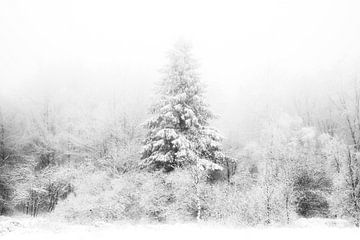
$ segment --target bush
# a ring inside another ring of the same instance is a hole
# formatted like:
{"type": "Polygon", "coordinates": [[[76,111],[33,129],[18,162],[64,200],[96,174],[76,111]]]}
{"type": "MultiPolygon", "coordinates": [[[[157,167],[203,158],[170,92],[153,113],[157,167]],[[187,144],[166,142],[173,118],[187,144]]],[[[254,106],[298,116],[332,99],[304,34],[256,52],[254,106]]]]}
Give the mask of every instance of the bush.
{"type": "Polygon", "coordinates": [[[0,215],[3,215],[9,213],[11,208],[10,207],[10,200],[11,190],[7,184],[3,181],[0,180],[0,215]]]}
{"type": "Polygon", "coordinates": [[[67,199],[68,195],[74,191],[71,181],[75,173],[73,170],[72,166],[65,166],[56,168],[47,167],[36,174],[28,174],[26,179],[21,181],[16,185],[12,200],[15,209],[22,211],[23,213],[35,216],[43,212],[50,212],[54,210],[59,200],[67,199]]]}
{"type": "Polygon", "coordinates": [[[109,176],[107,172],[101,171],[97,171],[92,173],[88,173],[83,177],[78,179],[75,183],[75,192],[76,194],[61,202],[55,211],[55,215],[59,215],[69,220],[84,222],[96,220],[103,221],[115,221],[124,220],[135,221],[155,219],[161,220],[163,212],[161,208],[162,206],[162,198],[160,179],[155,175],[148,173],[137,173],[129,172],[115,178],[109,176]]]}
{"type": "MultiPolygon", "coordinates": [[[[264,190],[261,186],[257,186],[250,189],[251,190],[244,191],[232,185],[228,185],[223,183],[219,183],[208,187],[212,194],[208,205],[209,213],[209,220],[217,221],[241,225],[249,225],[253,226],[261,224],[267,224],[268,217],[271,224],[280,223],[286,223],[287,219],[284,204],[285,204],[281,190],[273,192],[269,205],[270,207],[269,216],[267,216],[268,212],[266,198],[264,190]]],[[[290,218],[293,219],[295,215],[293,209],[291,209],[290,218]]]]}
{"type": "Polygon", "coordinates": [[[330,209],[328,197],[332,189],[332,183],[330,179],[324,173],[311,171],[309,170],[300,173],[297,177],[294,188],[296,192],[296,202],[295,200],[296,207],[296,211],[300,216],[307,217],[328,217],[330,213],[330,209]]]}

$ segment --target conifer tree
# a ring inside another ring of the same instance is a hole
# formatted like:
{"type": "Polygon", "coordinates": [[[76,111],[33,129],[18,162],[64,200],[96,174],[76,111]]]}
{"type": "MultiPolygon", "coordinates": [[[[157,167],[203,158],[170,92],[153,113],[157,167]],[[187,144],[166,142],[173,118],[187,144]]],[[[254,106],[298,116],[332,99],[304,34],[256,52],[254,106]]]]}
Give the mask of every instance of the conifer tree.
{"type": "Polygon", "coordinates": [[[225,158],[225,156],[221,150],[220,142],[221,138],[217,131],[209,127],[209,121],[214,117],[204,100],[204,88],[200,81],[198,70],[198,65],[191,53],[191,45],[179,41],[169,55],[169,63],[163,71],[164,77],[160,83],[159,96],[158,102],[152,106],[151,111],[153,117],[145,123],[148,133],[144,142],[144,148],[142,154],[142,165],[158,170],[171,171],[176,167],[195,166],[202,170],[217,169],[222,169],[220,165],[225,158]]]}

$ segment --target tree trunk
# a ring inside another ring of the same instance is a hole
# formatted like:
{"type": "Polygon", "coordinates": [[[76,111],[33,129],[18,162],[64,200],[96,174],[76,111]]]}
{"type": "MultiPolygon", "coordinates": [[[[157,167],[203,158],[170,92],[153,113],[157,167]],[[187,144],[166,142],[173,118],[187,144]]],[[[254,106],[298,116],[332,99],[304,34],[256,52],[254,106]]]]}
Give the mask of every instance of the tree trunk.
{"type": "Polygon", "coordinates": [[[271,216],[271,202],[270,204],[271,198],[268,184],[266,187],[266,218],[267,218],[265,222],[266,224],[270,224],[271,222],[270,218],[271,216]]]}
{"type": "Polygon", "coordinates": [[[197,221],[200,221],[201,219],[201,199],[198,187],[197,185],[196,189],[197,193],[196,191],[197,199],[197,221]]]}
{"type": "Polygon", "coordinates": [[[230,185],[230,174],[231,176],[230,169],[229,162],[230,161],[226,160],[227,170],[227,181],[230,185]]]}
{"type": "Polygon", "coordinates": [[[266,214],[267,218],[265,222],[266,224],[270,224],[271,222],[270,217],[271,213],[271,209],[270,204],[267,200],[267,204],[266,209],[267,210],[266,214]]]}
{"type": "Polygon", "coordinates": [[[286,194],[285,201],[286,212],[287,224],[291,223],[290,222],[289,207],[289,198],[286,194]]]}
{"type": "Polygon", "coordinates": [[[196,210],[197,208],[196,217],[197,221],[200,221],[202,216],[201,215],[201,198],[200,189],[199,183],[200,185],[201,174],[199,170],[195,168],[190,171],[192,171],[193,185],[195,191],[196,199],[196,210]]]}

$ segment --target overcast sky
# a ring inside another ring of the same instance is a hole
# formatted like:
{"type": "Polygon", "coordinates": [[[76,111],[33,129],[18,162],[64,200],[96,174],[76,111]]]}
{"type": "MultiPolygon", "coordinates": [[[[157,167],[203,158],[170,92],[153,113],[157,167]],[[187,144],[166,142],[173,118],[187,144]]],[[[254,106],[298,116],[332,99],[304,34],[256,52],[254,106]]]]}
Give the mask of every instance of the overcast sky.
{"type": "Polygon", "coordinates": [[[255,117],[266,108],[286,108],[297,98],[314,98],[334,94],[342,84],[358,74],[360,65],[360,1],[318,1],[314,0],[284,1],[258,0],[240,1],[152,0],[145,1],[67,0],[57,1],[1,0],[0,5],[0,92],[4,97],[21,98],[28,96],[35,98],[43,92],[50,93],[66,87],[80,90],[95,89],[101,94],[109,91],[120,96],[119,101],[132,101],[141,109],[148,104],[154,84],[159,78],[159,70],[166,62],[166,53],[179,38],[192,42],[195,55],[201,63],[202,80],[207,84],[209,101],[214,112],[220,117],[216,124],[226,136],[243,140],[251,137],[255,117]]]}

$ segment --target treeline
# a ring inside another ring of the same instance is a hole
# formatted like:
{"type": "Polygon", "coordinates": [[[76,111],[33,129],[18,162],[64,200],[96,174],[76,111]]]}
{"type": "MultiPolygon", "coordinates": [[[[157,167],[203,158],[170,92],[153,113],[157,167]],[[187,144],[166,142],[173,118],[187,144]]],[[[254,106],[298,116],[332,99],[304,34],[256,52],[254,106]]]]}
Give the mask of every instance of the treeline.
{"type": "Polygon", "coordinates": [[[299,217],[347,218],[359,227],[360,221],[360,167],[359,163],[360,139],[360,88],[352,87],[348,93],[332,99],[326,109],[316,112],[310,108],[300,111],[297,118],[281,112],[270,115],[265,119],[258,139],[243,146],[221,144],[222,137],[209,125],[214,117],[204,100],[204,89],[200,81],[197,65],[187,45],[178,45],[169,55],[169,63],[163,70],[163,79],[159,85],[158,100],[150,110],[151,118],[143,124],[143,117],[134,117],[114,102],[92,101],[85,98],[80,101],[59,101],[50,96],[37,103],[16,103],[2,99],[0,107],[0,214],[10,214],[23,213],[34,216],[51,212],[51,216],[64,218],[70,221],[145,221],[160,222],[183,221],[211,221],[247,225],[270,224],[288,224],[299,217]]]}

